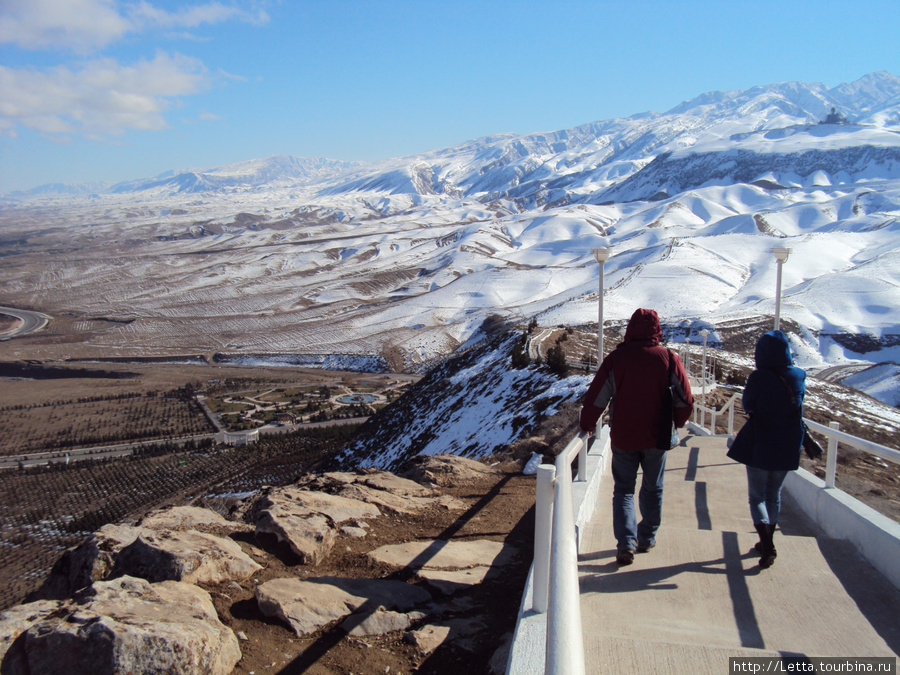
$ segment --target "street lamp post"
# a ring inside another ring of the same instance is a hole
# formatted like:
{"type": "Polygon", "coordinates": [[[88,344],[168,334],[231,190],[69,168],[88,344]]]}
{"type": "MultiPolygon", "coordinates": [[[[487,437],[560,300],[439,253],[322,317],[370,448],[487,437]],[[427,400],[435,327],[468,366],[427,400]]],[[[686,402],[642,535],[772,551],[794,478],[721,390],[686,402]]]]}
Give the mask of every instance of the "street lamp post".
{"type": "Polygon", "coordinates": [[[774,324],[774,330],[780,330],[781,297],[782,279],[782,268],[783,264],[788,258],[791,250],[784,247],[774,247],[771,251],[775,258],[777,263],[776,286],[776,300],[774,324]]]}
{"type": "Polygon", "coordinates": [[[701,398],[702,396],[701,404],[705,407],[705,399],[707,384],[707,341],[709,334],[709,330],[704,328],[698,332],[703,338],[702,364],[701,377],[701,398]]]}
{"type": "Polygon", "coordinates": [[[603,360],[603,314],[604,292],[604,264],[610,255],[610,251],[609,247],[598,247],[591,250],[599,266],[598,326],[598,369],[603,360]]]}

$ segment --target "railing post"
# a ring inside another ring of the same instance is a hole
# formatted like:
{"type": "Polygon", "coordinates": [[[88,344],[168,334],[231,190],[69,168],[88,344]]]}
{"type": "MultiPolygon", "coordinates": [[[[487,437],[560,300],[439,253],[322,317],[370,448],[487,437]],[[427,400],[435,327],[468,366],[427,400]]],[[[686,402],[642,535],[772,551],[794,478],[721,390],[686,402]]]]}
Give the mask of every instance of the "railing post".
{"type": "MultiPolygon", "coordinates": [[[[835,488],[835,483],[838,446],[838,439],[834,436],[829,436],[828,441],[828,445],[826,459],[826,488],[835,488]]],[[[835,431],[839,430],[839,422],[835,421],[831,421],[828,426],[835,431]]]]}
{"type": "Polygon", "coordinates": [[[559,500],[553,514],[553,531],[558,533],[551,551],[550,596],[554,604],[550,609],[547,620],[547,631],[545,647],[545,674],[550,675],[581,675],[585,673],[576,541],[574,516],[571,492],[570,470],[566,475],[557,476],[556,485],[559,500]]]}
{"type": "Polygon", "coordinates": [[[535,517],[533,598],[532,609],[537,613],[546,613],[548,605],[550,569],[550,558],[554,494],[554,484],[556,473],[555,466],[541,464],[537,470],[535,517]]]}
{"type": "Polygon", "coordinates": [[[576,478],[578,482],[583,482],[587,480],[587,456],[588,452],[589,438],[587,437],[583,439],[578,455],[578,462],[576,478]]]}

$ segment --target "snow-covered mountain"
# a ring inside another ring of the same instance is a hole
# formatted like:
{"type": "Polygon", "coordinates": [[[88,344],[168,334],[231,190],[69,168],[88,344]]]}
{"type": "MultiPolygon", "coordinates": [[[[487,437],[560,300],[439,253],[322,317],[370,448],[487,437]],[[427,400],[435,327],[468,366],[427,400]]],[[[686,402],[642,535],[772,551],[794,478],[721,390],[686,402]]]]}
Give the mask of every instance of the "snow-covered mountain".
{"type": "Polygon", "coordinates": [[[5,258],[0,303],[84,317],[82,342],[66,345],[67,355],[207,353],[252,354],[356,354],[382,357],[395,368],[427,364],[466,341],[489,314],[547,325],[596,323],[599,268],[590,249],[608,245],[613,253],[604,266],[605,318],[622,322],[637,306],[654,307],[670,325],[715,328],[773,315],[776,269],[772,246],[792,249],[783,269],[783,317],[798,325],[794,344],[805,367],[900,361],[900,77],[876,73],[831,89],[819,84],[788,83],[700,95],[665,113],[650,112],[548,133],[495,135],[416,155],[363,165],[277,157],[203,171],[178,172],[116,186],[89,199],[49,193],[0,197],[0,247],[5,258]]]}

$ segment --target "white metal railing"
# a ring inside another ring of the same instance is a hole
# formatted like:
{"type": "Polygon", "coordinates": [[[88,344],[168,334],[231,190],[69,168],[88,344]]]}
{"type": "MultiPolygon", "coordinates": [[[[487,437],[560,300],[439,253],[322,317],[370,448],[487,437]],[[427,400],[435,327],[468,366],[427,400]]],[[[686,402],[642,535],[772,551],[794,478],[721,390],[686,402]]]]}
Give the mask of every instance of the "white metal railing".
{"type": "Polygon", "coordinates": [[[727,421],[728,435],[734,434],[734,421],[735,405],[739,396],[736,392],[721,409],[717,409],[700,404],[695,401],[693,415],[693,422],[701,429],[711,435],[716,435],[717,417],[727,414],[727,421]],[[710,417],[711,423],[709,428],[706,427],[706,418],[708,414],[710,417]]]}
{"type": "Polygon", "coordinates": [[[834,488],[837,464],[838,446],[839,442],[844,443],[862,451],[869,453],[890,461],[900,464],[900,451],[869,441],[851,435],[839,430],[839,423],[835,421],[830,422],[828,426],[803,418],[810,429],[825,435],[828,440],[826,452],[826,473],[825,482],[827,488],[834,488]]]}
{"type": "Polygon", "coordinates": [[[545,649],[545,674],[581,675],[585,672],[580,605],[577,540],[572,495],[572,461],[578,459],[576,479],[583,482],[586,478],[588,435],[582,431],[572,439],[557,457],[554,465],[541,465],[538,469],[537,482],[534,566],[533,612],[547,614],[547,625],[545,649]]]}
{"type": "MultiPolygon", "coordinates": [[[[863,439],[854,436],[839,430],[839,422],[835,421],[830,422],[828,426],[803,418],[809,428],[827,437],[825,482],[827,488],[834,488],[835,484],[838,450],[838,444],[843,443],[857,449],[893,462],[900,464],[900,451],[863,439]]],[[[739,394],[734,394],[722,409],[718,410],[695,403],[693,418],[693,422],[703,432],[712,435],[716,435],[717,417],[728,412],[728,435],[734,434],[734,415],[735,403],[738,398],[739,394]],[[706,417],[708,413],[711,417],[710,428],[706,428],[706,417]]]]}

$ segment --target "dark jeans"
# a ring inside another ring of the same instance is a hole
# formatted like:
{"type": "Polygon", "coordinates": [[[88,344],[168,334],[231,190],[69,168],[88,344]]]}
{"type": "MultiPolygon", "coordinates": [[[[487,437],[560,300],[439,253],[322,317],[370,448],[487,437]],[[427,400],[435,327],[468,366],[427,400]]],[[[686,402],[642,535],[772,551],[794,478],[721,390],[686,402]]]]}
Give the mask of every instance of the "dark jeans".
{"type": "Polygon", "coordinates": [[[636,451],[623,451],[613,447],[611,467],[614,482],[613,497],[613,530],[618,549],[633,548],[637,545],[648,546],[654,543],[657,530],[660,526],[664,475],[667,451],[655,449],[636,451]],[[641,521],[637,524],[634,502],[634,497],[638,468],[642,469],[643,474],[639,498],[641,521]]]}
{"type": "Polygon", "coordinates": [[[748,486],[748,497],[751,515],[755,525],[760,523],[776,525],[778,521],[781,503],[781,490],[788,471],[770,471],[747,466],[748,486]]]}

